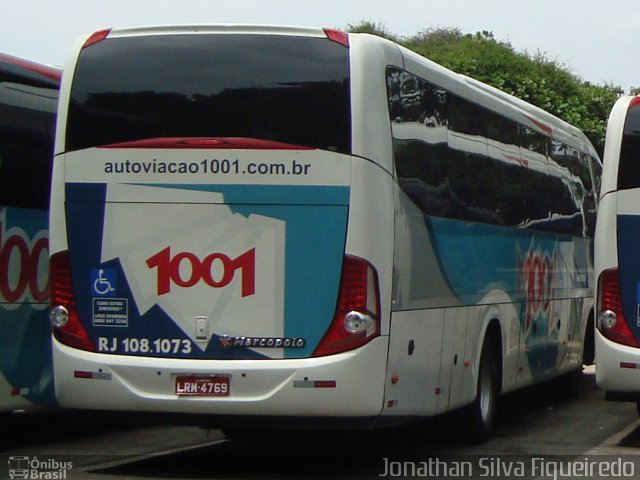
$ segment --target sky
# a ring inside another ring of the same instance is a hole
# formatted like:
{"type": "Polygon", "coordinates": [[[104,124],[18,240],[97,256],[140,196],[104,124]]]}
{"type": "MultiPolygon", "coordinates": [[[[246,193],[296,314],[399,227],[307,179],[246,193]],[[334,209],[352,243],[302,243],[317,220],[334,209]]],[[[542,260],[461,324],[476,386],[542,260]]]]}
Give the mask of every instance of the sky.
{"type": "Polygon", "coordinates": [[[548,58],[559,62],[580,78],[597,85],[609,84],[626,89],[640,86],[637,49],[640,45],[640,2],[635,0],[323,0],[24,0],[17,2],[6,1],[0,15],[0,52],[43,63],[63,66],[71,47],[78,39],[103,28],[177,24],[240,23],[346,28],[364,21],[375,22],[396,36],[409,37],[431,28],[457,28],[466,34],[484,30],[491,31],[497,40],[508,42],[518,51],[534,54],[541,51],[548,58]]]}

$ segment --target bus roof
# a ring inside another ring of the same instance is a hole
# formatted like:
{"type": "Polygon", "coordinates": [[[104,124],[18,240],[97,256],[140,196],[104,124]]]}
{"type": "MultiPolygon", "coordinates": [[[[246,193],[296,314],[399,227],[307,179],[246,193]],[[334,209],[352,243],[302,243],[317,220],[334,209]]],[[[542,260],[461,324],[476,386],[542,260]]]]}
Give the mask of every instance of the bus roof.
{"type": "Polygon", "coordinates": [[[320,37],[326,37],[325,29],[315,27],[301,27],[274,25],[232,24],[205,24],[197,25],[179,25],[149,26],[125,28],[118,28],[110,29],[108,34],[109,38],[113,38],[124,36],[162,35],[173,34],[192,34],[205,33],[228,34],[254,34],[258,35],[263,34],[320,37]]]}

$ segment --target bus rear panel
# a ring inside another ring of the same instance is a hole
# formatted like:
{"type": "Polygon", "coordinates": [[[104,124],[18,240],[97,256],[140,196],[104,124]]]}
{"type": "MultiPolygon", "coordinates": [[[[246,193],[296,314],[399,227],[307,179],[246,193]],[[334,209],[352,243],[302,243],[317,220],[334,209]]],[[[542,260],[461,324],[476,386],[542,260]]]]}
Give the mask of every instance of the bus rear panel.
{"type": "Polygon", "coordinates": [[[64,217],[61,240],[52,247],[53,308],[57,384],[60,403],[65,406],[228,414],[311,415],[310,402],[322,401],[322,415],[372,416],[381,410],[387,344],[381,334],[382,313],[377,268],[363,251],[346,251],[350,212],[352,156],[349,47],[323,31],[279,32],[224,31],[107,31],[81,47],[71,83],[65,122],[56,151],[52,224],[64,217]],[[350,401],[355,392],[368,392],[363,403],[350,401]],[[373,378],[352,374],[371,369],[373,378]]]}
{"type": "Polygon", "coordinates": [[[285,416],[328,424],[326,417],[395,423],[464,407],[469,433],[477,440],[487,439],[495,414],[497,395],[563,374],[580,373],[593,299],[591,244],[600,161],[583,133],[543,111],[479,82],[454,73],[390,41],[375,36],[305,28],[210,26],[101,31],[77,47],[75,58],[65,69],[56,142],[51,215],[51,258],[56,390],[63,407],[213,414],[235,426],[259,416],[278,427],[285,416]]]}

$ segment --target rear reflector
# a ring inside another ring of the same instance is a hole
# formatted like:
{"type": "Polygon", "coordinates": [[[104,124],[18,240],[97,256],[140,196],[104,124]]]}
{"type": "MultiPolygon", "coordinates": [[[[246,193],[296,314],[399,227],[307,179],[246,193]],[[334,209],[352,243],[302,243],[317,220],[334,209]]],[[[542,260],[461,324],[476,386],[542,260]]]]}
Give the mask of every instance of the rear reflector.
{"type": "Polygon", "coordinates": [[[74,378],[82,379],[105,380],[111,380],[112,377],[110,373],[99,371],[100,372],[90,371],[74,371],[74,378]]]}
{"type": "Polygon", "coordinates": [[[317,380],[315,381],[314,382],[314,387],[317,388],[336,388],[336,381],[334,380],[317,380]]]}
{"type": "Polygon", "coordinates": [[[293,384],[294,388],[336,388],[337,384],[335,380],[296,380],[293,384]]]}
{"type": "Polygon", "coordinates": [[[620,363],[619,367],[625,369],[635,369],[639,368],[639,365],[635,363],[629,362],[620,362],[620,363]]]}

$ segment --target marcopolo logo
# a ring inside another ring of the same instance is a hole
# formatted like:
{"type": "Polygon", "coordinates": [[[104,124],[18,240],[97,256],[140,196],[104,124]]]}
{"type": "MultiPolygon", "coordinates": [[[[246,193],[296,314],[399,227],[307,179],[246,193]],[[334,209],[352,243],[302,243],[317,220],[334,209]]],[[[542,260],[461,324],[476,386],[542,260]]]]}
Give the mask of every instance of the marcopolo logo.
{"type": "Polygon", "coordinates": [[[6,228],[5,211],[0,214],[0,302],[19,304],[27,302],[46,303],[49,297],[48,270],[48,258],[49,254],[47,232],[43,229],[31,238],[22,228],[16,227],[6,228]]]}
{"type": "Polygon", "coordinates": [[[202,281],[212,288],[223,288],[229,285],[239,271],[241,279],[241,296],[246,297],[255,294],[255,248],[251,249],[234,259],[222,253],[213,253],[200,260],[195,254],[187,252],[178,253],[172,256],[170,246],[157,253],[145,261],[150,269],[157,269],[157,295],[159,296],[170,293],[173,285],[185,288],[192,287],[202,281]]]}
{"type": "Polygon", "coordinates": [[[50,480],[63,480],[67,479],[68,470],[73,469],[73,463],[70,461],[60,461],[55,459],[49,458],[43,460],[37,457],[19,456],[10,456],[8,460],[9,476],[10,479],[50,480]]]}

